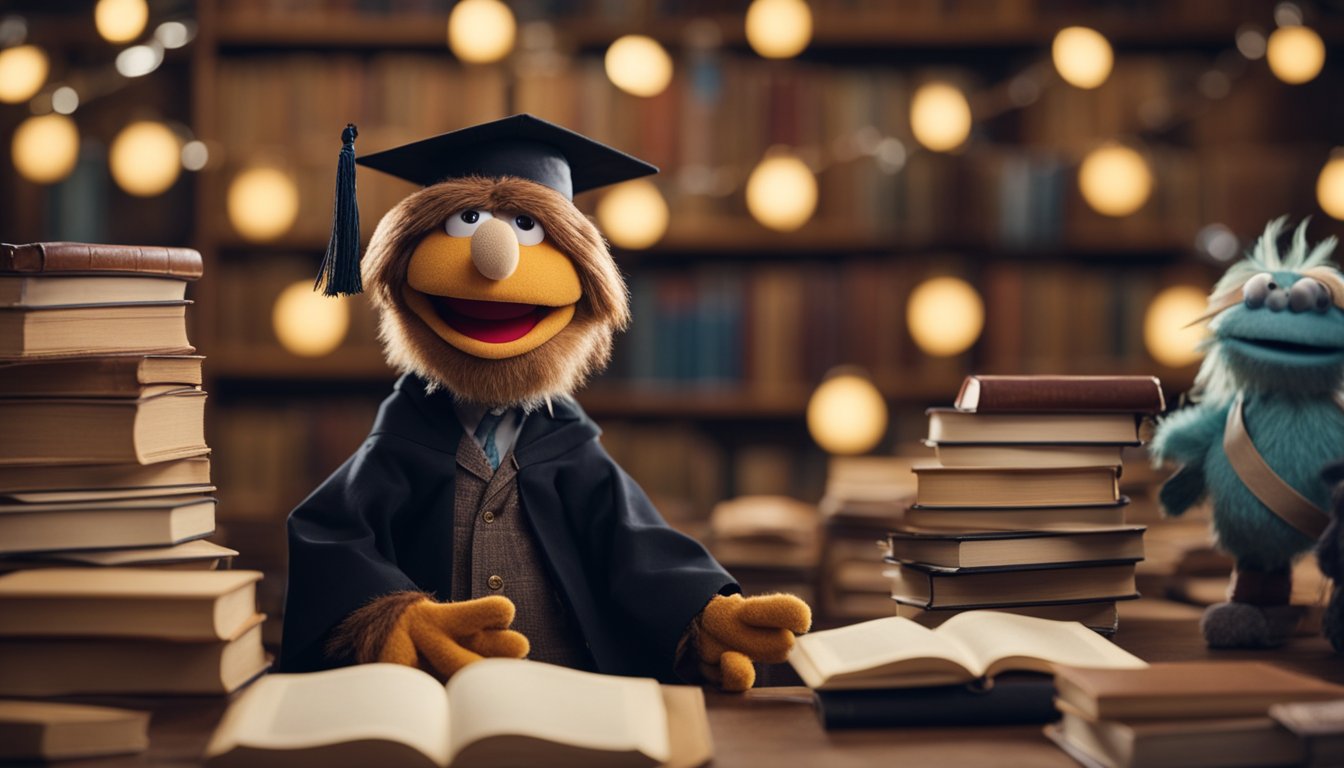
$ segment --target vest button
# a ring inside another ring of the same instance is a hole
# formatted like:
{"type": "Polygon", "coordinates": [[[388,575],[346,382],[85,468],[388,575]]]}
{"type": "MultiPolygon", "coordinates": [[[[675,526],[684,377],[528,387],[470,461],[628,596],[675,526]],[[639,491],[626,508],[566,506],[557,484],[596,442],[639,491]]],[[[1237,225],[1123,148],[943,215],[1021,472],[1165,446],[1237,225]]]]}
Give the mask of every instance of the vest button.
{"type": "Polygon", "coordinates": [[[497,575],[493,575],[488,578],[487,583],[490,589],[495,590],[500,590],[503,586],[503,579],[497,575]]]}
{"type": "Polygon", "coordinates": [[[486,524],[493,523],[495,520],[495,515],[493,511],[485,511],[482,516],[482,518],[486,524]]]}

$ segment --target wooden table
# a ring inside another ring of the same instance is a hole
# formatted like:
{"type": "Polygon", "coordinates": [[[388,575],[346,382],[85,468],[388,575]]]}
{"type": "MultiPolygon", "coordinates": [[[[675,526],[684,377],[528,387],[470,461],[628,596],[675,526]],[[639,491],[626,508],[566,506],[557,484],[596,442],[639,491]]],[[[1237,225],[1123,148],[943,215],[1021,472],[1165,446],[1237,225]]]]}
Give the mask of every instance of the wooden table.
{"type": "MultiPolygon", "coordinates": [[[[800,687],[759,688],[740,696],[707,691],[708,714],[715,744],[717,768],[744,766],[825,766],[831,768],[896,764],[911,766],[1072,766],[1076,765],[1042,736],[1039,726],[849,730],[828,732],[822,729],[812,707],[810,692],[800,687]]],[[[1117,643],[1148,661],[1183,661],[1203,659],[1257,659],[1271,661],[1338,683],[1344,683],[1344,657],[1336,657],[1323,637],[1295,637],[1286,647],[1272,651],[1209,651],[1204,645],[1197,625],[1200,609],[1161,601],[1142,600],[1123,605],[1117,643]]],[[[150,752],[132,757],[60,763],[71,768],[97,768],[198,766],[200,754],[227,703],[221,699],[173,699],[112,701],[117,705],[153,708],[150,752]]]]}

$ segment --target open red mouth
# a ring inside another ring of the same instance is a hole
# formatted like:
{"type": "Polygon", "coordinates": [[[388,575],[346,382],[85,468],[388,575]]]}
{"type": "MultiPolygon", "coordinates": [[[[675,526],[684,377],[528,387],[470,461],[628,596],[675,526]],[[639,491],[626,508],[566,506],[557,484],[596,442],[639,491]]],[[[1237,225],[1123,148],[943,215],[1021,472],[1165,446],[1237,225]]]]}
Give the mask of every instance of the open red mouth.
{"type": "Polygon", "coordinates": [[[452,329],[470,338],[489,343],[507,343],[521,338],[529,333],[553,308],[539,305],[463,299],[430,295],[430,300],[439,317],[452,329]]]}

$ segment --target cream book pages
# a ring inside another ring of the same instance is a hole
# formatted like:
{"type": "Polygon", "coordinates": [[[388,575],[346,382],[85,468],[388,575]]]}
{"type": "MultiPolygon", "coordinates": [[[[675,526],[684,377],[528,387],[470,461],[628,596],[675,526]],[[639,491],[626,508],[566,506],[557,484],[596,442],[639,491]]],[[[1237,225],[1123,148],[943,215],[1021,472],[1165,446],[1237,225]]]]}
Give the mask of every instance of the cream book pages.
{"type": "Polygon", "coordinates": [[[806,635],[797,641],[789,660],[809,687],[824,690],[915,687],[958,683],[1011,670],[1049,671],[1054,663],[1110,668],[1142,668],[1146,663],[1076,622],[1065,622],[991,611],[969,611],[949,619],[934,631],[905,618],[891,617],[806,635]]]}

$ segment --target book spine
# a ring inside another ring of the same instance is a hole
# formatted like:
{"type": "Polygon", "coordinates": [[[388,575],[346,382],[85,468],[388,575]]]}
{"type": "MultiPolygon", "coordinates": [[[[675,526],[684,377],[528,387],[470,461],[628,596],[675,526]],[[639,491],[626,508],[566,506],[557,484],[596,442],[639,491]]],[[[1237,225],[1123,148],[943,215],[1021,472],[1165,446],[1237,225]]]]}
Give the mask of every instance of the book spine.
{"type": "MultiPolygon", "coordinates": [[[[979,377],[979,399],[973,411],[980,413],[1047,412],[1114,412],[1159,413],[1164,405],[1160,384],[1156,378],[1146,377],[1107,378],[1091,380],[1049,377],[1013,379],[998,379],[991,377],[979,377]]],[[[958,408],[963,408],[962,399],[958,397],[958,408]]]]}
{"type": "Polygon", "coordinates": [[[840,691],[820,691],[815,693],[819,716],[825,729],[951,725],[973,725],[1045,724],[1057,720],[1060,716],[1054,705],[1054,685],[1050,678],[998,683],[987,689],[974,684],[903,689],[840,691]]]}
{"type": "Polygon", "coordinates": [[[146,246],[108,245],[65,242],[51,242],[20,245],[4,245],[0,250],[0,271],[28,273],[129,273],[161,276],[194,281],[201,276],[203,270],[202,257],[193,249],[146,246]]]}

